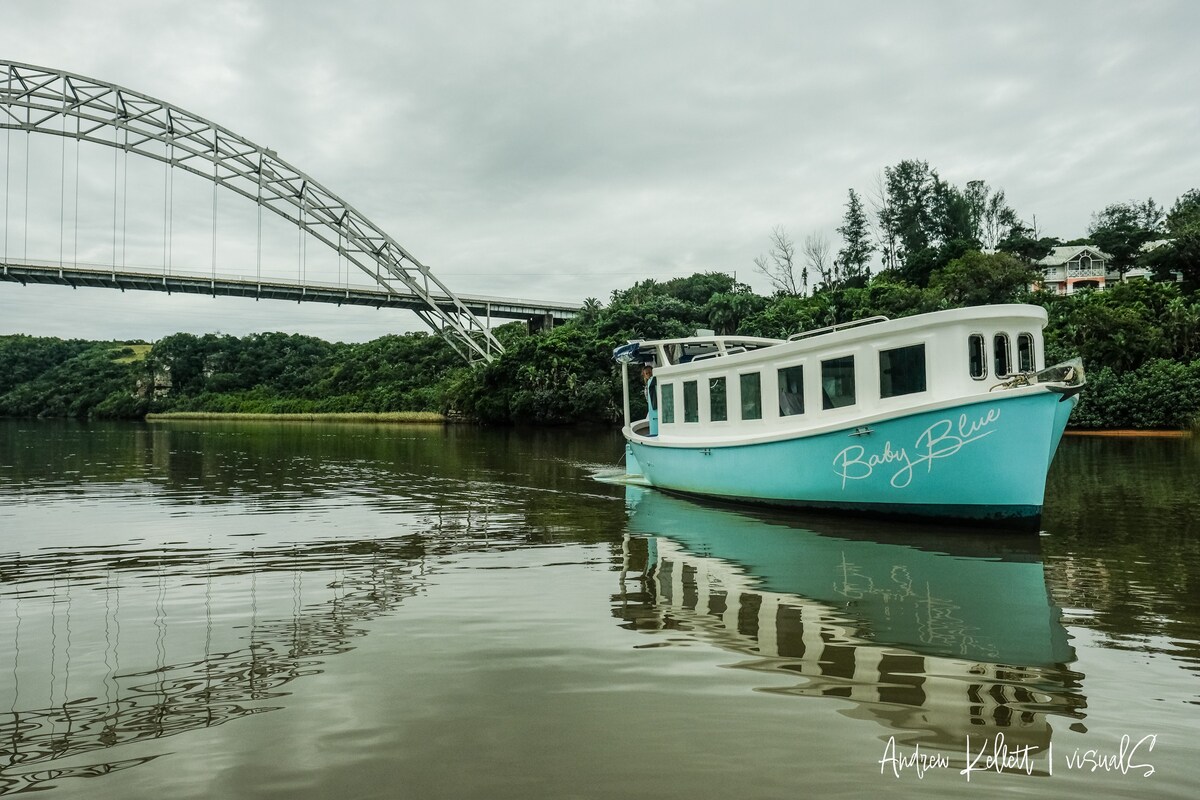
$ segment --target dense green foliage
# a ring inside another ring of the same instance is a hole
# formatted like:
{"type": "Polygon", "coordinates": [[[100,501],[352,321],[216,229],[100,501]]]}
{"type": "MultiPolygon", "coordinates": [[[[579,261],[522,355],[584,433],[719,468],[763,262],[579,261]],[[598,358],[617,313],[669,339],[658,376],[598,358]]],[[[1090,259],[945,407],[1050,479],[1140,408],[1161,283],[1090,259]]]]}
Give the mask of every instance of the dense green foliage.
{"type": "Polygon", "coordinates": [[[1200,189],[1191,189],[1178,199],[1166,217],[1165,225],[1167,238],[1162,244],[1141,255],[1141,263],[1153,270],[1155,278],[1168,281],[1178,274],[1185,293],[1191,294],[1200,291],[1200,189]]]}
{"type": "Polygon", "coordinates": [[[456,371],[466,372],[439,337],[423,334],[384,337],[364,344],[335,344],[311,337],[268,332],[244,337],[180,334],[164,337],[140,357],[134,348],[120,343],[71,341],[23,336],[0,336],[0,416],[139,417],[149,412],[188,411],[259,413],[316,413],[444,410],[446,377],[456,371]]]}
{"type": "MultiPolygon", "coordinates": [[[[1038,276],[1034,262],[1060,241],[1040,234],[1007,205],[1003,191],[972,180],[962,190],[946,182],[924,161],[905,161],[884,170],[874,208],[876,243],[868,240],[869,218],[858,194],[850,190],[836,258],[829,262],[813,237],[805,239],[805,258],[825,283],[809,293],[807,271],[796,274],[795,247],[780,226],[773,233],[771,259],[755,260],[778,291],[765,298],[721,271],[662,281],[648,279],[613,293],[607,305],[590,298],[577,318],[555,329],[533,334],[520,322],[496,329],[506,352],[492,363],[468,369],[435,334],[404,334],[360,344],[331,343],[305,336],[267,333],[242,337],[175,334],[152,345],[0,336],[0,416],[137,417],[149,412],[311,413],[433,411],[492,424],[615,422],[622,404],[620,375],[610,356],[613,348],[629,340],[685,336],[702,327],[721,333],[775,337],[878,314],[899,317],[947,308],[1005,302],[1033,302],[1048,309],[1047,364],[1081,355],[1091,378],[1073,422],[1082,427],[1184,427],[1200,423],[1200,190],[1187,191],[1166,213],[1152,201],[1112,204],[1094,216],[1088,240],[1117,256],[1121,267],[1147,266],[1162,278],[1182,276],[1181,282],[1129,281],[1103,291],[1059,296],[1030,291],[1038,276]],[[871,276],[867,260],[878,251],[884,268],[871,276]]],[[[639,386],[634,386],[634,412],[643,412],[639,386]]]]}
{"type": "MultiPolygon", "coordinates": [[[[507,351],[491,364],[467,369],[436,335],[389,336],[363,344],[334,344],[299,335],[261,334],[244,337],[178,334],[159,340],[142,360],[130,360],[133,349],[118,343],[68,341],[20,336],[0,337],[0,415],[135,417],[150,411],[297,413],[437,411],[489,423],[611,423],[620,417],[621,395],[619,372],[611,360],[612,348],[630,339],[686,335],[698,327],[777,338],[800,330],[877,314],[896,317],[962,305],[1015,301],[1045,305],[1051,318],[1046,333],[1048,363],[1078,355],[1088,364],[1090,383],[1073,421],[1081,427],[1187,427],[1200,415],[1200,302],[1173,285],[1134,280],[1106,291],[1060,296],[1029,292],[1029,268],[1011,255],[971,252],[934,271],[924,289],[883,272],[863,286],[819,291],[808,297],[781,294],[765,299],[721,272],[663,281],[645,280],[614,294],[607,305],[591,302],[577,319],[547,332],[531,333],[518,322],[497,329],[507,351]]],[[[640,392],[634,392],[635,411],[641,412],[640,392]]]]}
{"type": "Polygon", "coordinates": [[[1200,296],[1184,296],[1177,285],[1130,280],[1101,293],[1088,291],[1069,296],[1039,295],[1034,299],[1046,306],[1051,320],[1046,332],[1046,363],[1077,355],[1083,358],[1090,382],[1072,419],[1072,425],[1088,428],[1185,428],[1200,424],[1200,296]]]}
{"type": "Polygon", "coordinates": [[[1088,231],[1090,241],[1112,257],[1112,263],[1119,273],[1124,274],[1136,265],[1143,248],[1161,232],[1164,218],[1163,210],[1151,199],[1143,203],[1132,202],[1111,204],[1095,215],[1088,231]]]}
{"type": "Polygon", "coordinates": [[[154,410],[266,413],[320,413],[440,410],[442,403],[437,387],[447,372],[459,365],[447,355],[442,339],[424,333],[385,337],[363,344],[333,344],[307,336],[267,333],[241,337],[177,334],[158,341],[146,360],[146,377],[154,381],[158,397],[154,410]]]}
{"type": "Polygon", "coordinates": [[[19,336],[0,336],[0,415],[71,417],[102,416],[125,417],[139,416],[149,409],[138,401],[134,390],[138,371],[130,359],[135,350],[121,343],[39,338],[19,336]]]}
{"type": "Polygon", "coordinates": [[[1088,385],[1080,404],[1073,413],[1071,424],[1076,427],[1087,428],[1178,429],[1194,426],[1200,418],[1200,358],[1187,364],[1165,359],[1154,359],[1131,371],[1122,373],[1107,365],[1088,374],[1088,385]]]}

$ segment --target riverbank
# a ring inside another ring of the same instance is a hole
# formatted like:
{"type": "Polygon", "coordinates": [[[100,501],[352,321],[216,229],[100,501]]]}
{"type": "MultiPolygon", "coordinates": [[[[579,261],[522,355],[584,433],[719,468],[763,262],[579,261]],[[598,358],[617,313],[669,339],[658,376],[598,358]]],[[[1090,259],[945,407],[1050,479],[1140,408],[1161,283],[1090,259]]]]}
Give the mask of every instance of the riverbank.
{"type": "MultiPolygon", "coordinates": [[[[179,412],[147,413],[144,418],[148,422],[185,420],[194,421],[279,421],[429,424],[445,424],[455,421],[445,415],[434,412],[350,412],[328,413],[249,413],[181,411],[179,412]]],[[[1147,430],[1125,429],[1100,430],[1082,429],[1069,429],[1064,432],[1065,436],[1088,437],[1173,438],[1189,438],[1195,435],[1194,430],[1147,430]]]]}
{"type": "Polygon", "coordinates": [[[360,412],[324,413],[237,413],[215,412],[184,412],[149,413],[144,416],[147,421],[199,420],[210,421],[227,420],[262,421],[346,422],[443,424],[448,421],[447,416],[434,412],[360,412]]]}
{"type": "Polygon", "coordinates": [[[1132,429],[1102,430],[1068,429],[1064,434],[1070,436],[1099,437],[1125,437],[1148,438],[1188,438],[1193,436],[1193,430],[1136,430],[1132,429]]]}

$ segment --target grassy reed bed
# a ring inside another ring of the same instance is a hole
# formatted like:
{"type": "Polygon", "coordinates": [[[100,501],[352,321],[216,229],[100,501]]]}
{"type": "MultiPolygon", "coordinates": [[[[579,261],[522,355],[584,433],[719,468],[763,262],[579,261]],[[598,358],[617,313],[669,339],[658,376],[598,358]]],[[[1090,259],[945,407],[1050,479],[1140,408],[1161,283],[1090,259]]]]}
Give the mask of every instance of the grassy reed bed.
{"type": "Polygon", "coordinates": [[[182,412],[153,413],[147,414],[145,418],[149,421],[168,420],[202,420],[215,421],[222,420],[263,421],[268,420],[328,422],[405,423],[417,423],[440,424],[446,422],[446,416],[435,412],[373,412],[351,413],[241,413],[219,412],[182,412]]]}

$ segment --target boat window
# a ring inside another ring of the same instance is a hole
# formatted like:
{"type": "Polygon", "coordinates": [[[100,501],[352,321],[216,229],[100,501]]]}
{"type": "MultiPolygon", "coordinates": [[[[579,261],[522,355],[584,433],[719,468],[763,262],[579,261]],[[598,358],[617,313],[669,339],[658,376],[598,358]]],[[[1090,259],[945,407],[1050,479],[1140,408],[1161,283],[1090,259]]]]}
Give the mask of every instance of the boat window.
{"type": "Polygon", "coordinates": [[[926,391],[927,387],[925,345],[922,343],[879,352],[880,384],[880,397],[885,398],[926,391]]]}
{"type": "Polygon", "coordinates": [[[742,420],[754,420],[762,418],[761,390],[761,382],[760,373],[756,372],[740,375],[741,415],[742,420]]]}
{"type": "Polygon", "coordinates": [[[698,404],[698,388],[697,381],[684,381],[683,386],[684,423],[694,423],[699,421],[698,404]]]}
{"type": "Polygon", "coordinates": [[[1011,360],[1010,341],[1008,335],[1003,333],[997,333],[994,338],[994,357],[995,373],[997,377],[1005,377],[1009,375],[1011,371],[1011,360]]]}
{"type": "Polygon", "coordinates": [[[985,350],[984,337],[980,334],[971,334],[968,341],[969,345],[969,356],[970,374],[973,379],[981,380],[987,377],[987,364],[985,350]]]}
{"type": "Polygon", "coordinates": [[[1022,333],[1018,335],[1018,370],[1024,372],[1035,371],[1034,340],[1032,334],[1028,333],[1022,333]]]}
{"type": "Polygon", "coordinates": [[[726,383],[725,377],[714,377],[709,379],[710,420],[714,422],[727,420],[727,406],[726,383]]]}
{"type": "Polygon", "coordinates": [[[671,383],[661,384],[661,422],[665,424],[673,423],[675,406],[674,399],[674,385],[671,383]]]}
{"type": "Polygon", "coordinates": [[[823,409],[828,410],[852,405],[856,402],[855,389],[854,356],[846,356],[822,362],[822,393],[823,409]]]}
{"type": "Polygon", "coordinates": [[[798,415],[804,413],[803,380],[803,365],[789,367],[778,369],[779,401],[779,410],[780,416],[798,415]]]}

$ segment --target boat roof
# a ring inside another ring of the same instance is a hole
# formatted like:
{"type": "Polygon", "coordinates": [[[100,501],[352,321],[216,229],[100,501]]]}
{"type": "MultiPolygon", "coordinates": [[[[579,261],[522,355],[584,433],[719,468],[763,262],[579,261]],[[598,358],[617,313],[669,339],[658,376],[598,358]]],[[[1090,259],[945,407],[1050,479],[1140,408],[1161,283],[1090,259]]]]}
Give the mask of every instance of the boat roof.
{"type": "Polygon", "coordinates": [[[773,338],[729,335],[693,335],[693,336],[656,340],[631,340],[630,344],[638,344],[646,348],[670,345],[693,344],[706,343],[723,344],[727,347],[751,345],[755,347],[771,346],[783,343],[785,340],[773,338]]]}
{"type": "Polygon", "coordinates": [[[690,362],[697,360],[731,355],[783,344],[785,340],[760,337],[738,336],[696,335],[695,336],[656,340],[633,340],[614,349],[613,358],[620,363],[632,363],[664,365],[690,362]]]}

